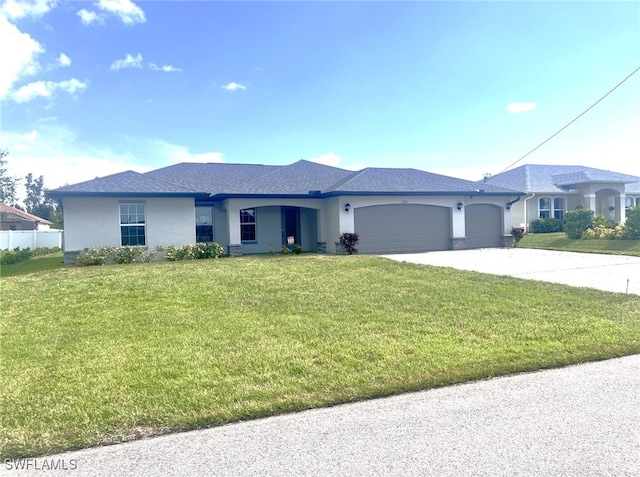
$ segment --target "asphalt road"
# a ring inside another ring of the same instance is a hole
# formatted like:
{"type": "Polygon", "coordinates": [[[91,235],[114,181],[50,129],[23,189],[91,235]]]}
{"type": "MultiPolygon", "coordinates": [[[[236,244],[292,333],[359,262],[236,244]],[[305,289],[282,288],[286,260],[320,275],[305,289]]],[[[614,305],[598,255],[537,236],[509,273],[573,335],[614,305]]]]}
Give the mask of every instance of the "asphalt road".
{"type": "Polygon", "coordinates": [[[617,359],[482,381],[421,392],[245,422],[204,430],[171,435],[29,460],[4,462],[0,475],[141,477],[148,476],[487,476],[640,476],[640,355],[617,359]],[[52,465],[65,466],[68,470],[49,471],[40,469],[52,465]],[[15,471],[17,465],[30,465],[29,471],[15,471]]]}

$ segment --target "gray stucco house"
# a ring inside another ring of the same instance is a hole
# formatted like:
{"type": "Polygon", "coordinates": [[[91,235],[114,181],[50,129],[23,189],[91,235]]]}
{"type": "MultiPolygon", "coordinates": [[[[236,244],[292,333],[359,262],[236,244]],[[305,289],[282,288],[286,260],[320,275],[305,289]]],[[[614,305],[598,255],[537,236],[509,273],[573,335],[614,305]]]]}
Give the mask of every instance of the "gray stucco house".
{"type": "Polygon", "coordinates": [[[344,232],[357,232],[360,238],[358,246],[360,253],[390,253],[503,246],[511,244],[511,207],[523,193],[491,184],[483,184],[412,169],[384,168],[368,168],[355,172],[302,160],[289,165],[266,165],[211,163],[181,163],[144,173],[128,171],[49,191],[47,195],[62,200],[65,222],[65,251],[69,257],[86,247],[134,245],[152,248],[162,245],[215,241],[225,246],[231,255],[264,253],[290,243],[300,244],[304,252],[339,253],[338,238],[344,232]]]}
{"type": "Polygon", "coordinates": [[[604,215],[607,219],[620,223],[625,222],[625,209],[640,204],[640,177],[583,166],[541,165],[527,164],[490,177],[479,183],[484,186],[490,185],[522,191],[526,194],[521,201],[513,205],[510,224],[514,227],[523,227],[528,230],[531,222],[539,218],[547,218],[552,217],[561,219],[566,211],[574,210],[578,206],[593,210],[597,215],[604,215]]]}

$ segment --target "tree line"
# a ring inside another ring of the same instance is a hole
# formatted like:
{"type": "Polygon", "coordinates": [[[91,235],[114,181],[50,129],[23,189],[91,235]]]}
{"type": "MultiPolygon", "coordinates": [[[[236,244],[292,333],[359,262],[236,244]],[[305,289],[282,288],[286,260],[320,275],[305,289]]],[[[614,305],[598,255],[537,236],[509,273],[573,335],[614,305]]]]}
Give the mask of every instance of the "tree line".
{"type": "Polygon", "coordinates": [[[31,172],[24,177],[25,198],[22,204],[18,203],[18,189],[21,179],[14,176],[10,176],[7,169],[7,162],[6,158],[9,154],[8,149],[0,149],[0,202],[14,207],[50,221],[53,223],[52,228],[63,228],[63,221],[62,208],[58,202],[45,196],[44,179],[45,178],[41,175],[35,179],[31,172]]]}

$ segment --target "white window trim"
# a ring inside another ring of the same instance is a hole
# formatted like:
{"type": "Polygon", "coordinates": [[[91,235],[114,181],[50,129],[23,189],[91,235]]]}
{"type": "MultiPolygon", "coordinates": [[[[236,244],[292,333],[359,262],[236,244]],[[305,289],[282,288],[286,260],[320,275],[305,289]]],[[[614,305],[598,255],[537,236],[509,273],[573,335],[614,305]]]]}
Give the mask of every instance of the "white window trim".
{"type": "Polygon", "coordinates": [[[148,242],[147,231],[147,206],[145,201],[122,201],[118,203],[118,216],[119,228],[120,242],[121,246],[146,247],[148,242]],[[123,224],[122,219],[121,206],[125,206],[129,206],[134,205],[136,206],[141,205],[144,207],[144,223],[140,224],[139,223],[133,224],[123,224]],[[122,242],[122,231],[123,227],[135,227],[141,226],[144,227],[144,244],[140,245],[124,245],[122,242]]]}

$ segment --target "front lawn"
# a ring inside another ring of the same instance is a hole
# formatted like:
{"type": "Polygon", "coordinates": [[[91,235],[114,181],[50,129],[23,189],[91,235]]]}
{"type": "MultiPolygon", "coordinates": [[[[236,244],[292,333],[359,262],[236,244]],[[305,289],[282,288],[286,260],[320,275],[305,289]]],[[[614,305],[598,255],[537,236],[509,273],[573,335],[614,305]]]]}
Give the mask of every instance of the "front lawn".
{"type": "Polygon", "coordinates": [[[571,239],[567,238],[566,233],[561,232],[557,233],[526,234],[520,242],[519,247],[580,252],[593,253],[620,254],[636,256],[640,256],[640,240],[593,240],[571,239]]]}
{"type": "Polygon", "coordinates": [[[44,256],[33,257],[26,260],[13,264],[0,266],[0,277],[5,277],[21,275],[32,273],[36,273],[63,268],[63,254],[62,252],[44,256]]]}
{"type": "Polygon", "coordinates": [[[71,268],[2,279],[0,342],[0,412],[2,457],[31,456],[173,431],[223,424],[227,422],[429,388],[505,374],[640,353],[640,297],[397,262],[376,257],[301,255],[71,268]]]}

